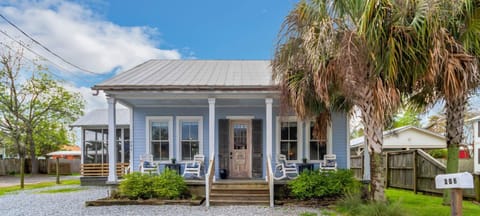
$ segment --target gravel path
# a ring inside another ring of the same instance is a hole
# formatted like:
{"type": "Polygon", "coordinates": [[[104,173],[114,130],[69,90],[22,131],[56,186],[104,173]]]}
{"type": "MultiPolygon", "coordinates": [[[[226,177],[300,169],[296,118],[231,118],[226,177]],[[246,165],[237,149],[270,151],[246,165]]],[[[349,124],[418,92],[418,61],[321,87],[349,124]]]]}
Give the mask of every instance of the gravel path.
{"type": "Polygon", "coordinates": [[[319,209],[296,207],[277,207],[273,208],[258,206],[215,206],[207,209],[205,206],[187,206],[175,205],[153,206],[120,206],[98,207],[85,207],[85,201],[99,199],[107,196],[108,191],[107,187],[54,186],[54,187],[23,191],[0,196],[0,215],[4,216],[11,215],[46,215],[50,216],[61,215],[96,215],[94,216],[104,215],[172,215],[179,216],[184,215],[193,216],[216,215],[240,215],[244,216],[251,215],[298,215],[305,212],[321,214],[319,209]],[[62,188],[81,188],[82,190],[73,192],[52,194],[38,193],[40,191],[62,188]]]}

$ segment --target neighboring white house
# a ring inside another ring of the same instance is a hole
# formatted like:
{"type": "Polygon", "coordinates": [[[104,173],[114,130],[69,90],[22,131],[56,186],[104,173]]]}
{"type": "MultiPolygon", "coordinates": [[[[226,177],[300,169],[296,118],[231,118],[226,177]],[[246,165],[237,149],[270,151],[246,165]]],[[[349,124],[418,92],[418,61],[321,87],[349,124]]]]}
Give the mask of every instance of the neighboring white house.
{"type": "Polygon", "coordinates": [[[479,132],[480,124],[480,116],[479,116],[472,118],[465,121],[465,129],[464,127],[465,134],[466,144],[472,147],[473,151],[474,165],[474,173],[480,173],[480,130],[479,132]]]}
{"type": "MultiPolygon", "coordinates": [[[[386,131],[384,132],[383,139],[383,150],[386,151],[398,150],[419,149],[437,149],[446,148],[446,138],[443,136],[433,132],[420,128],[413,126],[405,126],[386,131]]],[[[353,154],[359,154],[363,148],[364,142],[364,136],[350,140],[351,150],[353,154]]]]}

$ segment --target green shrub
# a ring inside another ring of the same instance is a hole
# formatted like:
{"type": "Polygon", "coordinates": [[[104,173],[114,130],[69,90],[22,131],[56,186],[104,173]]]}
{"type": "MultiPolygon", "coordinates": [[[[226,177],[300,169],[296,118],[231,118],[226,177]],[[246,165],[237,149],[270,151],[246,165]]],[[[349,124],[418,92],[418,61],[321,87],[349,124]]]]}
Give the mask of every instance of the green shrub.
{"type": "Polygon", "coordinates": [[[174,199],[178,198],[183,195],[184,195],[187,190],[186,184],[181,176],[176,173],[178,172],[168,169],[167,169],[160,175],[154,177],[153,185],[154,189],[155,197],[159,198],[174,199]]]}
{"type": "Polygon", "coordinates": [[[354,195],[348,195],[341,201],[337,205],[338,210],[346,214],[346,215],[357,216],[405,216],[409,214],[401,207],[400,202],[371,202],[365,203],[361,200],[359,194],[354,195]]]}
{"type": "Polygon", "coordinates": [[[133,173],[125,175],[123,180],[119,186],[119,192],[121,196],[131,199],[147,199],[153,197],[153,176],[148,175],[137,172],[133,172],[133,173]]]}
{"type": "Polygon", "coordinates": [[[120,196],[125,197],[131,199],[147,199],[151,198],[174,199],[178,198],[186,193],[187,189],[186,183],[185,183],[183,178],[174,171],[169,170],[165,170],[162,174],[158,175],[153,175],[143,174],[136,172],[130,174],[124,175],[124,180],[120,183],[119,188],[119,192],[120,196]]]}
{"type": "Polygon", "coordinates": [[[337,197],[348,192],[355,191],[359,188],[359,183],[354,177],[352,171],[348,170],[337,170],[339,171],[320,172],[316,171],[310,172],[303,172],[295,179],[289,182],[288,185],[292,195],[296,198],[301,200],[319,198],[333,197],[337,197]]]}

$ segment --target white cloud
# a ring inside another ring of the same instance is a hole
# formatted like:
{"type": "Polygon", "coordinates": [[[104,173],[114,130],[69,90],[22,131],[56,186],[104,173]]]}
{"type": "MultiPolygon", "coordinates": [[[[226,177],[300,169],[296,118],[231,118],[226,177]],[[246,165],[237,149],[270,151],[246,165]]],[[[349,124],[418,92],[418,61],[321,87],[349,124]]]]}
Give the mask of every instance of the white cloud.
{"type": "MultiPolygon", "coordinates": [[[[0,13],[45,46],[69,61],[79,66],[92,71],[105,74],[113,70],[116,72],[126,70],[150,59],[179,59],[181,56],[180,52],[174,49],[161,49],[160,33],[157,29],[146,26],[121,26],[106,20],[87,7],[76,3],[59,0],[13,0],[0,3],[0,13]]],[[[2,20],[0,20],[0,30],[5,31],[17,40],[31,44],[32,49],[54,62],[62,68],[55,65],[48,66],[55,71],[65,68],[69,70],[62,77],[69,80],[64,85],[67,90],[81,93],[86,102],[85,113],[94,109],[106,108],[106,97],[102,91],[98,96],[93,96],[90,87],[80,85],[89,85],[102,76],[93,77],[92,75],[79,73],[79,70],[67,65],[32,42],[20,32],[2,20]],[[77,79],[77,83],[72,82],[77,79]]],[[[4,44],[13,44],[12,40],[0,33],[0,42],[4,44]]],[[[26,57],[30,58],[34,57],[39,58],[25,50],[26,57]]],[[[124,107],[118,104],[119,108],[124,107]]],[[[189,55],[194,55],[192,51],[189,55]]]]}
{"type": "MultiPolygon", "coordinates": [[[[172,49],[165,49],[157,48],[161,45],[158,39],[159,33],[157,29],[145,26],[139,26],[127,27],[118,25],[95,15],[92,10],[76,3],[57,0],[46,0],[44,1],[12,1],[8,4],[0,6],[0,13],[5,16],[33,37],[58,54],[73,63],[89,70],[101,73],[106,73],[114,69],[126,70],[149,59],[177,59],[181,57],[179,51],[172,49]]],[[[29,41],[26,37],[5,22],[0,22],[0,29],[5,30],[12,36],[23,41],[29,41]]],[[[61,62],[37,46],[32,46],[35,50],[50,59],[55,59],[57,63],[61,64],[61,62]]],[[[62,66],[75,70],[63,63],[62,66]]]]}

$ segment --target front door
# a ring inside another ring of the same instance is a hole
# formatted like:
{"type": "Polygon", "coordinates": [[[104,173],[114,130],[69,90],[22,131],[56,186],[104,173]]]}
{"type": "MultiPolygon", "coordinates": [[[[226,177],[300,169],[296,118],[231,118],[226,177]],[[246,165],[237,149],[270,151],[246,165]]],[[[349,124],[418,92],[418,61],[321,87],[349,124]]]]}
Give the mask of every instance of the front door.
{"type": "Polygon", "coordinates": [[[230,168],[230,178],[251,178],[251,161],[250,157],[251,147],[251,120],[232,120],[230,124],[230,138],[229,142],[230,156],[229,164],[230,168]]]}

